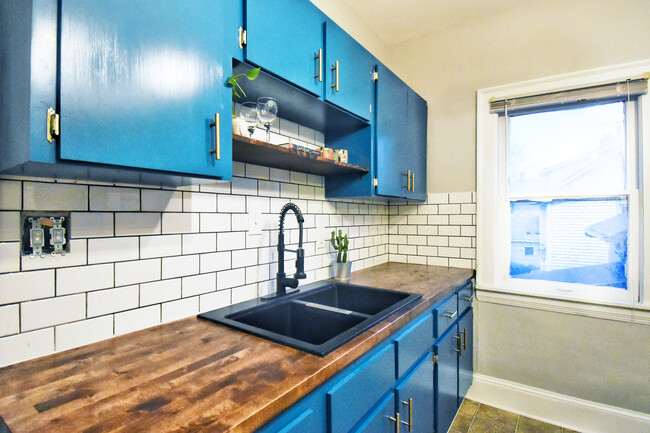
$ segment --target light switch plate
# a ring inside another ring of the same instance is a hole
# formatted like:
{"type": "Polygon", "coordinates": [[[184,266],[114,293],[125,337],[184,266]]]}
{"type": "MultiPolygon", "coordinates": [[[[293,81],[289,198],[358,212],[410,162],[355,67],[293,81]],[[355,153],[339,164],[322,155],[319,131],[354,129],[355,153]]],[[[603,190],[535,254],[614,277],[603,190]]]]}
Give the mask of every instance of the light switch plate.
{"type": "Polygon", "coordinates": [[[263,215],[259,212],[250,212],[248,215],[249,226],[248,231],[249,229],[249,235],[261,235],[263,226],[263,215]]]}

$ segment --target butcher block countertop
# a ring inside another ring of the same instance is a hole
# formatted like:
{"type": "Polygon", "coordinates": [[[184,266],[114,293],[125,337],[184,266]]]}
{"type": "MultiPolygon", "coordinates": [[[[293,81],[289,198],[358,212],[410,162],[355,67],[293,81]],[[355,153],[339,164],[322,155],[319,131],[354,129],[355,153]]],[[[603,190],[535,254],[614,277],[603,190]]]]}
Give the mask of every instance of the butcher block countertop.
{"type": "Polygon", "coordinates": [[[350,283],[422,294],[422,298],[390,316],[325,357],[315,356],[193,317],[162,325],[0,369],[0,416],[6,425],[0,424],[0,432],[24,433],[31,432],[65,433],[139,432],[253,432],[386,338],[473,275],[473,270],[395,263],[386,263],[352,273],[350,283]]]}

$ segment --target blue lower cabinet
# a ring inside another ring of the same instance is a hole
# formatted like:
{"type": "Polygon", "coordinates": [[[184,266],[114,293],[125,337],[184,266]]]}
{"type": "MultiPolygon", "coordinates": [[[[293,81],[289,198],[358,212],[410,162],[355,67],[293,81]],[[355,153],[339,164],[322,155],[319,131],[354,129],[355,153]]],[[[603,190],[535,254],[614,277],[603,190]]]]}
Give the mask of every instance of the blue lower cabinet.
{"type": "Polygon", "coordinates": [[[461,402],[471,383],[472,373],[472,309],[467,310],[459,319],[456,315],[444,334],[434,343],[433,331],[435,319],[434,312],[456,309],[456,292],[414,319],[403,328],[320,386],[260,429],[257,433],[295,433],[299,432],[320,433],[394,433],[398,431],[414,433],[446,433],[451,424],[461,402]],[[396,425],[399,419],[399,431],[396,425]]]}
{"type": "Polygon", "coordinates": [[[461,337],[460,344],[462,345],[461,352],[459,352],[458,383],[458,405],[460,405],[471,385],[473,380],[473,310],[471,308],[462,315],[458,323],[459,333],[461,337]]]}
{"type": "Polygon", "coordinates": [[[434,345],[434,352],[437,357],[437,362],[435,368],[435,431],[439,433],[448,431],[458,408],[458,352],[459,342],[457,329],[457,325],[453,324],[447,331],[434,345]]]}
{"type": "Polygon", "coordinates": [[[380,402],[376,409],[374,409],[354,432],[355,433],[395,433],[396,412],[395,409],[395,398],[392,392],[390,393],[380,402]]]}
{"type": "Polygon", "coordinates": [[[434,372],[433,355],[429,352],[415,368],[396,388],[396,394],[398,410],[402,424],[402,428],[406,427],[404,431],[419,433],[429,433],[433,432],[434,426],[434,372]]]}

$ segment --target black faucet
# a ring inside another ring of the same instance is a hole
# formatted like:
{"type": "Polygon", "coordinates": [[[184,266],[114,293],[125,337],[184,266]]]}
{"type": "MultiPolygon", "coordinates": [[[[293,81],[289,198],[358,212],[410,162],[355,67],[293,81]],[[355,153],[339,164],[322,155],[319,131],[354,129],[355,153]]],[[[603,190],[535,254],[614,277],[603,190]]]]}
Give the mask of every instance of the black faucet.
{"type": "Polygon", "coordinates": [[[283,206],[280,213],[278,241],[277,249],[278,253],[278,267],[276,287],[276,293],[265,296],[261,299],[271,299],[291,293],[299,291],[297,288],[299,279],[305,279],[306,275],[304,271],[304,249],[302,248],[303,236],[303,225],[304,219],[300,210],[296,204],[292,203],[288,203],[283,206]],[[286,214],[289,210],[293,211],[297,219],[299,226],[299,237],[298,248],[294,251],[285,248],[284,237],[284,219],[286,214]],[[296,261],[296,272],[293,278],[288,278],[285,273],[284,268],[284,251],[295,252],[297,256],[296,261]],[[291,288],[293,290],[287,290],[287,287],[291,288]]]}

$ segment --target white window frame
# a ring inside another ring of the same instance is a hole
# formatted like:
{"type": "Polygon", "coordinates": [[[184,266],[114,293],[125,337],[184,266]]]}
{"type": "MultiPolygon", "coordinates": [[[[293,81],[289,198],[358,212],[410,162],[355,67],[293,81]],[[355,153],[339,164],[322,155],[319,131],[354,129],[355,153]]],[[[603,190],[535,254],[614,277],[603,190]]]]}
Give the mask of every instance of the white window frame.
{"type": "MultiPolygon", "coordinates": [[[[650,60],[635,63],[587,71],[479,90],[477,96],[477,289],[516,295],[530,296],[542,299],[579,302],[592,304],[650,309],[650,296],[642,290],[650,285],[650,272],[643,272],[650,256],[650,229],[644,231],[643,227],[650,227],[650,187],[640,194],[635,186],[650,185],[650,158],[642,158],[643,154],[650,155],[650,95],[639,96],[637,100],[641,133],[637,139],[639,144],[641,164],[637,162],[636,143],[627,143],[635,149],[628,153],[628,164],[637,164],[639,171],[639,179],[628,179],[628,186],[625,191],[613,191],[604,193],[628,198],[630,209],[628,240],[628,290],[624,291],[606,288],[593,290],[595,286],[568,285],[551,282],[517,279],[509,276],[510,239],[509,226],[510,214],[509,201],[506,195],[506,160],[504,129],[503,116],[490,113],[490,100],[509,99],[528,95],[541,94],[609,83],[642,76],[650,71],[650,60]]],[[[631,113],[628,103],[625,114],[631,113]]]]}

